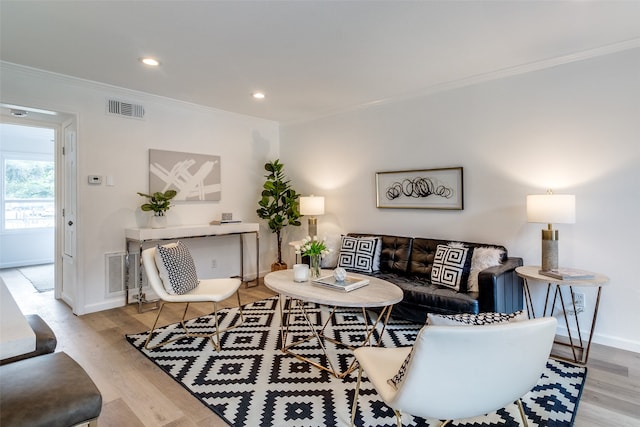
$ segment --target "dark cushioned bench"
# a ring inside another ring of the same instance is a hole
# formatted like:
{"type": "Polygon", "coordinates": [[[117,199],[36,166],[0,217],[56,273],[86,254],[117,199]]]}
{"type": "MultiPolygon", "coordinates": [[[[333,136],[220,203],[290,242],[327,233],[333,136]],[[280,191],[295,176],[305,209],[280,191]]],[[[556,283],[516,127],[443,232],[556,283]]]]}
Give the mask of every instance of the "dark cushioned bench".
{"type": "Polygon", "coordinates": [[[44,320],[36,314],[24,315],[36,336],[36,349],[32,352],[4,359],[0,361],[0,365],[11,363],[28,358],[55,352],[57,341],[55,334],[44,320]]]}
{"type": "Polygon", "coordinates": [[[29,358],[0,366],[0,426],[5,427],[44,427],[59,426],[63,427],[74,426],[81,423],[92,423],[89,425],[97,425],[96,421],[101,411],[102,401],[101,394],[91,379],[81,366],[65,353],[59,352],[29,358]]]}

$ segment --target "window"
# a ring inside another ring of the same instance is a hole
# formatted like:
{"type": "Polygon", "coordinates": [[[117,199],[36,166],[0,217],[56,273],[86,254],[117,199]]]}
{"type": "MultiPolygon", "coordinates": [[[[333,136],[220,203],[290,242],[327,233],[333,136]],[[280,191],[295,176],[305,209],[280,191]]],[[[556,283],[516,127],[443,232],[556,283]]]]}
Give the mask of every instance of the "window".
{"type": "Polygon", "coordinates": [[[2,190],[2,230],[18,230],[55,227],[55,164],[52,152],[54,136],[54,129],[49,129],[9,125],[2,125],[3,143],[13,149],[22,147],[25,151],[2,151],[1,162],[0,166],[3,179],[2,190]],[[12,132],[16,129],[7,130],[6,126],[20,129],[28,138],[12,132]],[[47,146],[46,150],[37,150],[39,145],[47,146]],[[36,143],[32,138],[39,139],[36,143]],[[42,153],[48,150],[52,153],[42,153]]]}
{"type": "Polygon", "coordinates": [[[54,194],[55,182],[55,166],[54,161],[17,159],[5,159],[4,164],[5,189],[4,206],[4,229],[17,229],[51,227],[55,226],[54,194]]]}

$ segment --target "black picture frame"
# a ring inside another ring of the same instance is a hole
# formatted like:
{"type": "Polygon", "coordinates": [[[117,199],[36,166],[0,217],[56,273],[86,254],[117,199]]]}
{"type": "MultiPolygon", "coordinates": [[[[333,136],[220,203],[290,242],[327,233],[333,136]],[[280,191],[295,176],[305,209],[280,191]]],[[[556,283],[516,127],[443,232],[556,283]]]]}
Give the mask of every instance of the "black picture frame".
{"type": "Polygon", "coordinates": [[[376,207],[381,208],[460,210],[464,210],[463,183],[463,167],[449,167],[448,168],[422,169],[396,171],[376,172],[376,207]]]}

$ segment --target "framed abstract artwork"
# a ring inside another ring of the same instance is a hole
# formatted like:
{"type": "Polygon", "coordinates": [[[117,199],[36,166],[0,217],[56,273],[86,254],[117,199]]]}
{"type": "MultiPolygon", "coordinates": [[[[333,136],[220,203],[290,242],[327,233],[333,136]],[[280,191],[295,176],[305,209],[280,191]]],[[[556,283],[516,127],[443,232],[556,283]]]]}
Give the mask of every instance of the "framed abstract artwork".
{"type": "Polygon", "coordinates": [[[163,192],[172,189],[178,192],[174,200],[189,201],[219,201],[221,197],[221,179],[220,156],[197,154],[149,149],[149,190],[151,195],[157,191],[163,192]]]}
{"type": "Polygon", "coordinates": [[[398,171],[376,172],[376,202],[378,208],[430,209],[457,210],[463,210],[463,167],[457,167],[449,168],[429,169],[398,171]]]}

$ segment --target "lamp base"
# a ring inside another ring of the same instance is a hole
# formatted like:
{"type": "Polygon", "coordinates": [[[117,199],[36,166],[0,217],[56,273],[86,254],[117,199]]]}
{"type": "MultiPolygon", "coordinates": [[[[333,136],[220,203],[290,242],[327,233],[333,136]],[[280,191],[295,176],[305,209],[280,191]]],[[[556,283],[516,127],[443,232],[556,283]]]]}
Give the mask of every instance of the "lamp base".
{"type": "Polygon", "coordinates": [[[542,230],[542,242],[541,271],[548,271],[558,268],[558,230],[542,230]]]}
{"type": "Polygon", "coordinates": [[[312,237],[317,236],[317,218],[311,216],[308,220],[308,228],[309,236],[312,237]]]}

